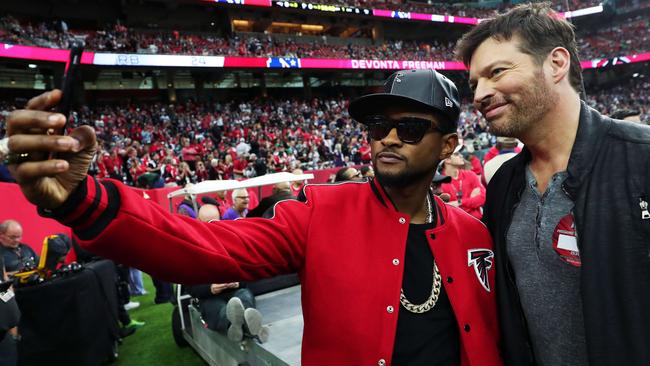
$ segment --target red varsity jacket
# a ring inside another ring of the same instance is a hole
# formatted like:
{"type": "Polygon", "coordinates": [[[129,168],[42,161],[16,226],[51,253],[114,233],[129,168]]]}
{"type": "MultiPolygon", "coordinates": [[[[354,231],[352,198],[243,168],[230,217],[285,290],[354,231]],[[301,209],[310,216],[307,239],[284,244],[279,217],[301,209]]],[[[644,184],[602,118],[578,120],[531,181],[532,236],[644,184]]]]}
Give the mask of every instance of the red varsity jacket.
{"type": "MultiPolygon", "coordinates": [[[[61,208],[41,214],[55,218],[72,228],[81,246],[97,254],[143,270],[159,278],[184,284],[247,281],[298,271],[301,280],[304,323],[302,365],[330,364],[337,365],[390,365],[394,345],[407,234],[411,217],[397,211],[376,180],[369,182],[348,182],[337,185],[309,185],[305,187],[306,203],[293,200],[278,203],[272,219],[257,218],[211,223],[204,223],[182,216],[170,214],[157,204],[144,199],[136,192],[114,180],[98,181],[89,176],[61,208]]],[[[438,200],[441,209],[442,224],[426,233],[460,329],[461,365],[498,365],[502,363],[497,347],[499,341],[495,297],[492,242],[484,225],[471,216],[438,200]]]]}

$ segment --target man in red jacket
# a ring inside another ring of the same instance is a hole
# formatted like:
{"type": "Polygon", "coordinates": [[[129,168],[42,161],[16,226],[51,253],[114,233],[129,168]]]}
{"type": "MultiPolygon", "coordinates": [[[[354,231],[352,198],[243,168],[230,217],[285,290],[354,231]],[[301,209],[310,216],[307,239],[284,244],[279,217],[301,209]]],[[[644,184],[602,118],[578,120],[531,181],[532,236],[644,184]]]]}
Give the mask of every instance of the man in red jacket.
{"type": "Polygon", "coordinates": [[[80,245],[95,253],[139,268],[158,277],[183,283],[220,283],[250,280],[298,271],[301,280],[304,327],[301,364],[368,365],[501,365],[497,345],[499,341],[495,305],[492,242],[481,222],[434,197],[430,188],[437,164],[449,156],[457,145],[456,125],[459,113],[459,95],[454,83],[433,70],[398,71],[387,80],[384,92],[359,98],[349,105],[350,115],[367,126],[376,178],[365,182],[347,182],[335,185],[307,185],[303,190],[306,201],[288,200],[277,204],[271,219],[255,218],[208,224],[169,214],[161,206],[147,202],[123,184],[111,180],[99,181],[85,175],[94,152],[95,138],[92,129],[83,125],[67,136],[46,136],[47,129],[63,126],[65,116],[44,112],[60,101],[59,91],[46,93],[30,101],[27,110],[15,111],[8,119],[10,154],[7,162],[27,198],[40,207],[40,212],[72,227],[80,245]],[[58,152],[57,159],[45,160],[37,152],[58,152]]]}

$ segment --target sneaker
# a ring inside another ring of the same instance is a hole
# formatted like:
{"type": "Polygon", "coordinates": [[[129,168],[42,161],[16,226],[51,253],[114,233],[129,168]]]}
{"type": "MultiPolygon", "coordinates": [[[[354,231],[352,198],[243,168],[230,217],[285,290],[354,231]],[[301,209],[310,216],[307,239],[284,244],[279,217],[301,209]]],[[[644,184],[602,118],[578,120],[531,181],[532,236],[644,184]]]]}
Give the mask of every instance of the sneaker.
{"type": "Polygon", "coordinates": [[[227,332],[227,336],[231,341],[236,342],[241,342],[243,339],[243,329],[241,326],[237,326],[233,324],[231,324],[228,328],[227,332]]]}
{"type": "Polygon", "coordinates": [[[226,317],[231,323],[228,329],[227,334],[229,339],[235,342],[241,342],[243,338],[243,327],[245,319],[245,309],[240,299],[236,297],[232,297],[228,302],[226,308],[226,317]]]}
{"type": "Polygon", "coordinates": [[[260,312],[256,309],[252,308],[247,308],[244,313],[244,317],[245,325],[248,331],[246,335],[253,338],[259,335],[262,328],[262,316],[260,312]]]}
{"type": "Polygon", "coordinates": [[[124,309],[127,311],[137,308],[141,305],[139,304],[141,303],[137,302],[130,301],[130,302],[124,305],[124,309]]]}
{"type": "Polygon", "coordinates": [[[125,326],[127,328],[137,329],[142,327],[146,324],[145,322],[141,322],[133,319],[131,319],[130,323],[125,326]]]}

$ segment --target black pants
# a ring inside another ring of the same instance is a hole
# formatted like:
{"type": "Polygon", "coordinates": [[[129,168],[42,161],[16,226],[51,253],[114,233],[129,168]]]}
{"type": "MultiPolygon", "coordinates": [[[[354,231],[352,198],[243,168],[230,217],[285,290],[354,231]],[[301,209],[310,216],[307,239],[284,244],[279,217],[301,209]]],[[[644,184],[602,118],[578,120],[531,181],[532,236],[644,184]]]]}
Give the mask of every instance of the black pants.
{"type": "Polygon", "coordinates": [[[127,311],[125,310],[124,305],[130,302],[129,281],[129,267],[121,265],[116,263],[116,271],[117,277],[116,281],[117,289],[117,295],[118,299],[117,303],[118,307],[118,317],[123,326],[127,325],[132,321],[127,311]]]}
{"type": "Polygon", "coordinates": [[[152,281],[156,289],[156,293],[154,301],[156,304],[167,303],[172,302],[172,298],[173,294],[172,290],[172,286],[169,282],[162,281],[152,277],[152,281]]]}

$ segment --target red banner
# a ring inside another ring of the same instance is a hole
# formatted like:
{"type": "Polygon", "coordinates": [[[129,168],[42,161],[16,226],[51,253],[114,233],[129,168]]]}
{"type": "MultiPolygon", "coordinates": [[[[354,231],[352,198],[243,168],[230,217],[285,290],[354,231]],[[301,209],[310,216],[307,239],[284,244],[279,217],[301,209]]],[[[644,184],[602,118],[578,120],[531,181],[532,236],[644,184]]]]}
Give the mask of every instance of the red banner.
{"type": "Polygon", "coordinates": [[[23,229],[23,237],[21,242],[28,245],[38,253],[40,253],[43,241],[46,236],[58,233],[63,233],[71,236],[71,230],[54,220],[43,218],[38,215],[36,207],[27,201],[20,190],[19,185],[8,183],[0,183],[0,197],[2,197],[2,205],[0,205],[0,222],[10,219],[18,221],[21,225],[23,229]]]}

